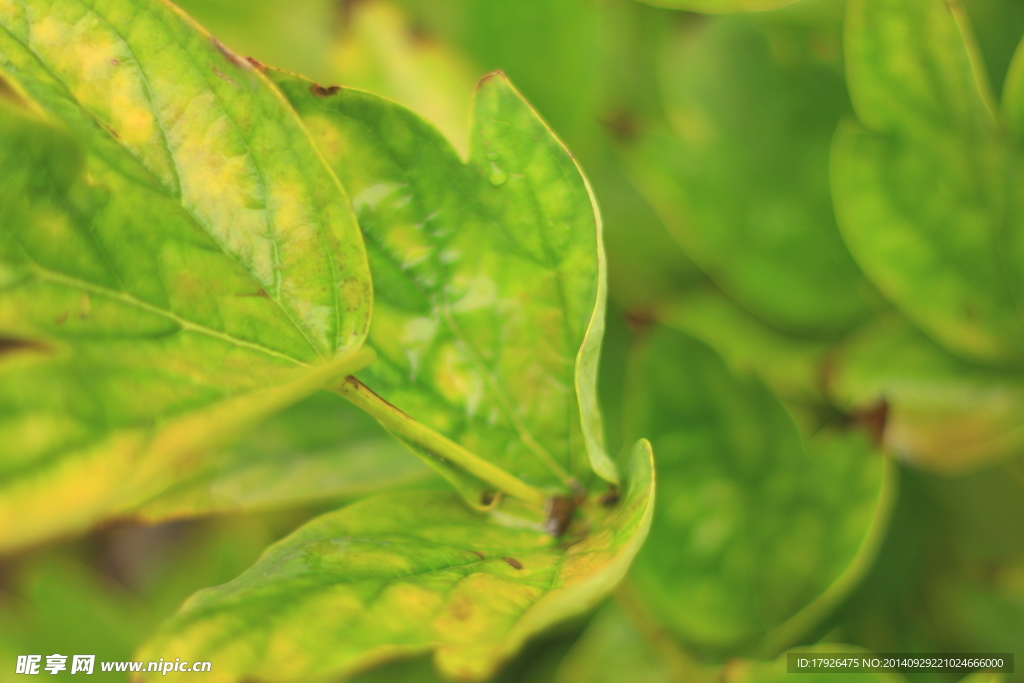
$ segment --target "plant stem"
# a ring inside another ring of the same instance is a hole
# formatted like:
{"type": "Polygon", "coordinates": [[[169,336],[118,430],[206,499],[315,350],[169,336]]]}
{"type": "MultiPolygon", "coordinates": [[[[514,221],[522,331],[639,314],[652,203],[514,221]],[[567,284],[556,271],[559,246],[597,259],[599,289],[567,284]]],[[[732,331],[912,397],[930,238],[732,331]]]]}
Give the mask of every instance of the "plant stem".
{"type": "Polygon", "coordinates": [[[331,389],[378,420],[386,429],[401,437],[419,445],[448,460],[502,492],[521,501],[544,508],[550,496],[547,492],[526,483],[497,466],[484,460],[464,447],[420,423],[380,397],[352,375],[331,389]]]}

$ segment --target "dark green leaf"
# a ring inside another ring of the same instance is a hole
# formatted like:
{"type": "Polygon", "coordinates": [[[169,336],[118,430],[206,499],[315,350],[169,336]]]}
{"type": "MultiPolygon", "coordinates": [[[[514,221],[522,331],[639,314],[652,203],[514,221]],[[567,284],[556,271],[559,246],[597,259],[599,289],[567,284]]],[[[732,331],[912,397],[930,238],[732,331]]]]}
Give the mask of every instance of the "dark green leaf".
{"type": "MultiPolygon", "coordinates": [[[[849,106],[841,78],[831,65],[814,62],[802,42],[792,46],[740,17],[716,18],[675,37],[660,67],[664,102],[673,127],[672,135],[644,134],[627,156],[635,179],[692,258],[723,290],[750,311],[773,325],[793,331],[830,334],[845,329],[866,316],[872,292],[844,247],[835,224],[828,183],[828,153],[835,125],[849,106]]],[[[813,44],[816,35],[802,41],[813,44]]]]}
{"type": "Polygon", "coordinates": [[[674,634],[712,658],[754,652],[771,657],[800,638],[841,600],[869,567],[885,530],[895,485],[892,468],[859,431],[825,431],[805,443],[787,411],[759,380],[735,378],[710,348],[673,330],[655,327],[635,352],[627,399],[633,432],[651,433],[660,462],[659,498],[650,538],[635,562],[630,582],[654,616],[674,634]]]}
{"type": "Polygon", "coordinates": [[[653,463],[649,445],[642,441],[634,448],[627,488],[615,508],[587,503],[580,519],[563,540],[555,539],[543,528],[544,520],[519,517],[520,508],[510,500],[487,514],[471,510],[455,494],[424,491],[383,494],[314,520],[271,548],[254,567],[230,583],[197,593],[138,657],[144,659],[171,651],[184,659],[217,661],[218,681],[234,681],[248,678],[302,680],[347,673],[387,659],[433,651],[438,669],[448,677],[472,680],[487,678],[532,635],[593,605],[621,579],[646,536],[653,508],[653,463]]]}

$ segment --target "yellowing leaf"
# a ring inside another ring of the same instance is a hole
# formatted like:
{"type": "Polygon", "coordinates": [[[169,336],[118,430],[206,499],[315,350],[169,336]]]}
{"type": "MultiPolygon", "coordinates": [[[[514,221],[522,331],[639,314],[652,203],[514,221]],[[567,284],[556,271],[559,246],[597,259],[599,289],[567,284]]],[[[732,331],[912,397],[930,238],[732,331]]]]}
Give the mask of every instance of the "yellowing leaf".
{"type": "Polygon", "coordinates": [[[0,547],[9,547],[84,528],[160,493],[196,468],[208,452],[224,446],[258,421],[366,364],[367,355],[356,355],[369,327],[371,287],[362,239],[343,190],[283,97],[254,66],[228,52],[170,5],[150,0],[105,2],[94,6],[72,0],[33,2],[0,5],[0,73],[31,106],[19,110],[0,102],[0,341],[0,547]]]}
{"type": "Polygon", "coordinates": [[[595,604],[621,579],[646,536],[653,508],[653,462],[649,445],[641,440],[634,448],[627,487],[618,503],[610,508],[595,504],[585,505],[585,517],[559,541],[543,530],[543,521],[518,517],[518,506],[509,502],[486,514],[471,510],[454,494],[424,491],[383,494],[314,520],[271,548],[254,567],[230,583],[196,593],[138,656],[145,660],[170,651],[184,659],[217,661],[215,669],[201,676],[215,683],[252,679],[307,680],[344,674],[387,659],[433,651],[437,668],[450,679],[483,680],[536,633],[595,604]]]}

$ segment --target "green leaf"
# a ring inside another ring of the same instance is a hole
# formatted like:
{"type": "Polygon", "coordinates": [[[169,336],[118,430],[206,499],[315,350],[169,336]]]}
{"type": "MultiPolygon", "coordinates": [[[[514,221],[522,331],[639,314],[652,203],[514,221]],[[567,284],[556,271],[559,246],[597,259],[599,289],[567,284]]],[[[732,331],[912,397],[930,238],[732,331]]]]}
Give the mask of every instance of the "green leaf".
{"type": "MultiPolygon", "coordinates": [[[[787,652],[771,662],[734,657],[720,667],[694,662],[667,637],[655,629],[642,627],[629,611],[614,603],[599,612],[562,664],[555,683],[610,683],[626,680],[647,683],[672,683],[680,681],[731,683],[772,683],[792,680],[792,674],[788,672],[787,652]]],[[[842,671],[838,673],[801,673],[799,678],[815,683],[838,683],[849,680],[861,683],[905,683],[903,676],[891,673],[857,673],[842,671]]],[[[793,648],[795,652],[821,657],[828,654],[870,656],[870,652],[859,647],[834,643],[823,643],[793,648]]]]}
{"type": "Polygon", "coordinates": [[[236,444],[208,459],[204,466],[169,490],[140,506],[133,514],[141,520],[148,522],[205,514],[277,508],[326,499],[358,496],[421,479],[430,472],[369,416],[334,394],[319,392],[262,423],[236,444]]]}
{"type": "Polygon", "coordinates": [[[854,256],[872,280],[916,325],[952,351],[984,363],[1020,363],[1024,329],[1018,302],[1024,291],[1024,249],[1019,192],[1015,187],[1020,159],[997,130],[988,88],[963,12],[956,3],[937,0],[856,0],[850,3],[846,28],[847,72],[852,99],[863,127],[847,122],[835,134],[831,175],[837,215],[844,236],[854,256]]]}
{"type": "Polygon", "coordinates": [[[597,613],[560,665],[554,683],[619,683],[626,680],[635,683],[671,683],[684,680],[696,682],[705,679],[695,677],[683,661],[674,660],[664,647],[659,648],[647,634],[643,633],[616,602],[610,602],[597,613]]]}
{"type": "Polygon", "coordinates": [[[665,107],[673,126],[672,134],[644,133],[626,155],[635,180],[695,262],[731,297],[766,322],[793,332],[835,334],[868,315],[873,293],[847,252],[836,227],[828,186],[828,150],[837,121],[849,107],[841,77],[831,65],[813,62],[807,42],[828,44],[828,33],[793,40],[758,27],[742,16],[711,19],[693,30],[676,35],[662,59],[660,78],[665,107]]]}
{"type": "Polygon", "coordinates": [[[801,402],[821,401],[823,397],[821,391],[822,375],[830,345],[816,340],[811,340],[779,331],[763,323],[717,291],[710,289],[696,289],[678,297],[660,308],[657,314],[659,322],[689,335],[709,345],[720,354],[735,375],[758,375],[781,397],[801,402]]]}
{"type": "MultiPolygon", "coordinates": [[[[768,662],[746,659],[736,660],[723,669],[722,683],[781,683],[792,680],[793,674],[788,673],[788,654],[782,654],[776,660],[768,662]]],[[[809,683],[905,683],[906,679],[899,674],[882,672],[859,672],[837,671],[835,672],[809,673],[800,673],[800,680],[805,680],[809,683]]],[[[855,656],[871,656],[870,652],[860,647],[834,643],[822,643],[794,648],[793,652],[824,655],[831,653],[855,656]]]]}
{"type": "Polygon", "coordinates": [[[94,9],[73,0],[0,4],[0,72],[30,107],[16,110],[0,101],[0,339],[0,548],[85,528],[160,493],[202,462],[203,454],[226,445],[249,426],[364,365],[367,354],[356,354],[370,325],[371,285],[362,241],[347,198],[284,98],[254,67],[227,52],[170,6],[159,2],[106,2],[94,9]]]}
{"type": "MultiPolygon", "coordinates": [[[[377,298],[369,341],[380,359],[359,378],[386,400],[424,424],[530,484],[564,489],[574,479],[586,485],[591,468],[609,482],[618,478],[605,450],[596,393],[596,370],[604,324],[605,270],[599,217],[589,187],[570,154],[500,73],[483,78],[474,97],[469,161],[464,164],[441,134],[417,115],[385,99],[355,90],[319,87],[288,74],[271,74],[301,115],[351,195],[366,238],[377,298]]],[[[472,486],[448,467],[441,470],[464,490],[472,486]]],[[[479,504],[479,495],[466,494],[471,504],[479,504]]]]}
{"type": "Polygon", "coordinates": [[[870,566],[886,528],[895,485],[894,470],[886,459],[872,449],[865,433],[826,430],[804,443],[789,413],[759,380],[735,378],[716,354],[703,344],[670,329],[655,327],[634,353],[627,394],[631,432],[650,433],[660,461],[660,494],[649,540],[635,562],[629,582],[657,621],[682,640],[712,659],[749,652],[771,657],[795,642],[837,605],[870,566]]]}
{"type": "Polygon", "coordinates": [[[836,404],[852,412],[865,409],[883,400],[888,404],[884,441],[887,450],[922,468],[952,474],[960,474],[1018,454],[1024,447],[1024,377],[971,364],[951,355],[901,318],[891,318],[865,329],[844,343],[833,357],[828,382],[829,392],[836,404]]]}
{"type": "Polygon", "coordinates": [[[757,12],[776,9],[792,4],[799,0],[638,0],[654,6],[710,14],[738,12],[757,12]]]}
{"type": "Polygon", "coordinates": [[[564,543],[544,531],[542,518],[532,521],[516,515],[523,509],[510,500],[487,514],[471,510],[455,494],[429,491],[385,493],[314,520],[271,548],[250,570],[228,584],[197,593],[138,656],[143,660],[169,651],[185,659],[215,661],[217,681],[234,681],[248,678],[300,680],[345,674],[387,659],[433,651],[438,669],[448,677],[470,680],[486,679],[532,635],[593,605],[621,579],[645,538],[653,509],[653,462],[649,444],[643,440],[634,447],[627,487],[617,505],[609,509],[594,503],[585,505],[586,519],[570,529],[564,543]]]}

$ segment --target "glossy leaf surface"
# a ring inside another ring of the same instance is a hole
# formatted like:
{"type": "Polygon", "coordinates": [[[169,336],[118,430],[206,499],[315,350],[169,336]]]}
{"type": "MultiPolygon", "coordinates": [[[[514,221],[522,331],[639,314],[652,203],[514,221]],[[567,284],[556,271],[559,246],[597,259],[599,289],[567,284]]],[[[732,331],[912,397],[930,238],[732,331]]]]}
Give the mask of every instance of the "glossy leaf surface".
{"type": "Polygon", "coordinates": [[[845,342],[834,356],[828,384],[830,393],[837,404],[852,412],[869,408],[883,399],[888,405],[884,442],[891,452],[922,468],[953,474],[984,466],[994,461],[1018,454],[1024,446],[1024,378],[1018,375],[977,366],[953,356],[901,318],[894,318],[874,325],[845,342]]]}
{"type": "Polygon", "coordinates": [[[468,163],[463,163],[441,134],[415,114],[387,100],[355,90],[324,88],[282,73],[270,73],[299,112],[350,192],[366,238],[377,298],[369,343],[378,353],[377,363],[358,377],[394,406],[530,484],[563,488],[573,478],[586,482],[592,468],[610,482],[618,477],[604,450],[596,390],[597,361],[604,327],[605,274],[598,215],[588,186],[571,156],[500,72],[482,79],[475,96],[468,163]]]}
{"type": "Polygon", "coordinates": [[[0,546],[10,546],[82,528],[152,497],[189,472],[204,453],[226,445],[248,427],[362,365],[351,357],[366,336],[372,291],[361,238],[345,194],[284,99],[251,65],[226,52],[168,4],[142,1],[105,3],[93,9],[78,2],[0,4],[0,71],[29,107],[16,109],[0,102],[0,212],[0,480],[0,546]]]}
{"type": "Polygon", "coordinates": [[[653,509],[653,463],[649,444],[641,440],[633,450],[627,488],[616,506],[586,505],[585,516],[559,541],[543,530],[541,518],[534,523],[518,515],[515,503],[506,503],[490,513],[473,512],[456,494],[427,491],[383,494],[314,520],[271,548],[256,565],[233,582],[195,594],[139,656],[172,651],[186,659],[218,661],[218,669],[204,676],[212,681],[239,681],[256,674],[267,679],[309,679],[349,672],[386,659],[433,651],[438,669],[448,677],[477,681],[489,675],[533,634],[594,604],[620,580],[645,538],[653,509]]]}
{"type": "Polygon", "coordinates": [[[870,564],[886,529],[894,482],[891,468],[860,431],[825,431],[806,443],[780,401],[756,378],[741,379],[731,374],[717,355],[703,344],[670,329],[655,327],[635,352],[627,397],[631,430],[651,434],[660,461],[659,498],[650,538],[635,562],[629,581],[656,620],[675,635],[712,658],[741,654],[774,655],[800,638],[844,597],[870,564]]]}
{"type": "Polygon", "coordinates": [[[951,351],[984,363],[1020,363],[1024,329],[1019,307],[1024,271],[1020,191],[1016,187],[1020,157],[996,127],[991,95],[963,11],[956,2],[871,0],[856,0],[849,5],[845,44],[848,80],[860,126],[848,121],[837,132],[833,147],[832,182],[837,214],[845,239],[865,272],[904,314],[951,351]]]}
{"type": "Polygon", "coordinates": [[[827,42],[828,35],[801,38],[793,47],[742,17],[716,18],[674,37],[659,68],[664,106],[673,125],[671,134],[644,133],[626,157],[638,184],[694,261],[730,296],[760,318],[780,328],[798,332],[835,333],[853,325],[867,314],[872,292],[842,242],[836,226],[829,192],[828,165],[829,146],[837,121],[849,107],[841,77],[831,65],[814,61],[804,43],[827,42]],[[797,54],[784,58],[784,48],[797,54]]]}

